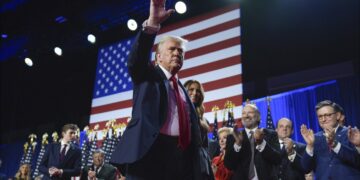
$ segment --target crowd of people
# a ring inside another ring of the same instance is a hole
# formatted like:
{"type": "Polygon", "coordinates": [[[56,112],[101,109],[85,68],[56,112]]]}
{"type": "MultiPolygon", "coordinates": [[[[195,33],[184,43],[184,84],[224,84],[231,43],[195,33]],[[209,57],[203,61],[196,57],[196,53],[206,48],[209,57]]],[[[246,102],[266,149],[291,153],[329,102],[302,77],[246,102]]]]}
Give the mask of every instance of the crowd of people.
{"type": "MultiPolygon", "coordinates": [[[[121,179],[140,180],[144,179],[169,180],[239,180],[243,179],[260,180],[286,180],[309,179],[316,177],[316,179],[360,179],[360,131],[356,128],[344,126],[344,111],[337,103],[327,100],[319,102],[315,108],[319,123],[322,131],[314,132],[305,125],[301,125],[301,134],[306,144],[294,141],[291,137],[294,131],[292,121],[286,117],[278,120],[275,130],[259,127],[260,121],[260,112],[255,104],[247,104],[243,107],[241,119],[243,129],[225,127],[218,129],[218,153],[209,152],[211,142],[207,135],[210,131],[210,125],[204,116],[204,89],[199,81],[189,80],[182,85],[177,75],[183,65],[186,40],[175,36],[165,36],[157,45],[155,56],[155,65],[151,62],[150,55],[156,35],[161,25],[175,10],[165,10],[165,0],[151,0],[149,17],[144,23],[136,38],[127,64],[134,86],[132,117],[120,141],[112,155],[110,163],[104,163],[104,152],[100,149],[95,150],[93,154],[93,165],[81,169],[81,150],[77,145],[71,142],[75,140],[75,131],[79,128],[74,124],[65,124],[62,129],[62,138],[60,142],[49,144],[39,167],[43,179],[70,179],[75,176],[88,180],[103,179],[121,179]]],[[[31,170],[29,165],[22,164],[13,179],[30,179],[31,170]]]]}

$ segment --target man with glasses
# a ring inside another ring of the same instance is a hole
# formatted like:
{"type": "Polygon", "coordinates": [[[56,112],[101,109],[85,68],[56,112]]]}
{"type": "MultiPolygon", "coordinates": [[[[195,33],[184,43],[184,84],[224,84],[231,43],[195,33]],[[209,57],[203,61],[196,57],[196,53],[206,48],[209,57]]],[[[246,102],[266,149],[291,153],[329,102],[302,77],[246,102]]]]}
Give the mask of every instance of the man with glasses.
{"type": "Polygon", "coordinates": [[[307,143],[306,150],[302,159],[302,165],[307,173],[313,170],[315,173],[316,179],[344,179],[351,180],[360,179],[360,171],[356,168],[357,162],[356,163],[357,151],[353,144],[349,142],[347,134],[348,129],[340,126],[339,122],[341,114],[336,107],[336,103],[326,100],[318,103],[315,108],[319,123],[319,124],[323,131],[314,134],[312,130],[303,125],[301,127],[301,133],[306,143],[307,143]]]}

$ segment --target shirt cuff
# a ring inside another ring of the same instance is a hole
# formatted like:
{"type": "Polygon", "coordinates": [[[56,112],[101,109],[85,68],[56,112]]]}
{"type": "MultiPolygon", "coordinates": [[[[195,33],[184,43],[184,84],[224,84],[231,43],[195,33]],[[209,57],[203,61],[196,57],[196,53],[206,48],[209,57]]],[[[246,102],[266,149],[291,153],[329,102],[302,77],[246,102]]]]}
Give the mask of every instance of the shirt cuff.
{"type": "Polygon", "coordinates": [[[338,144],[333,148],[333,150],[337,155],[339,153],[341,146],[340,142],[336,143],[338,144]]]}
{"type": "Polygon", "coordinates": [[[294,162],[296,155],[296,151],[294,151],[294,153],[288,156],[288,159],[291,161],[289,162],[294,162]]]}
{"type": "Polygon", "coordinates": [[[314,153],[313,150],[309,150],[306,146],[306,152],[309,156],[313,157],[314,153]]]}
{"type": "Polygon", "coordinates": [[[237,152],[239,152],[241,148],[241,146],[240,146],[235,143],[234,142],[234,146],[232,147],[234,147],[234,151],[237,152]]]}
{"type": "Polygon", "coordinates": [[[265,149],[266,143],[266,142],[264,139],[261,144],[256,146],[256,149],[260,152],[261,152],[265,149]]]}
{"type": "Polygon", "coordinates": [[[356,146],[355,146],[358,153],[360,154],[360,147],[356,146]]]}
{"type": "Polygon", "coordinates": [[[160,29],[160,25],[158,26],[152,26],[148,25],[148,21],[146,20],[145,20],[142,25],[142,31],[148,34],[156,34],[160,29]]]}

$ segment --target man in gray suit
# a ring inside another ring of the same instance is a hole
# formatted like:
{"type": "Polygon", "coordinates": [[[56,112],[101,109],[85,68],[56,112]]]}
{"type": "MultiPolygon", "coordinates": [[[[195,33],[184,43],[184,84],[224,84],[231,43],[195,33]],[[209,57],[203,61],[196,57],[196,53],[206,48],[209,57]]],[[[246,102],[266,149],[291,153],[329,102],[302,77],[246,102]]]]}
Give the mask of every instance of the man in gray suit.
{"type": "Polygon", "coordinates": [[[89,167],[85,167],[82,172],[81,179],[82,180],[112,180],[116,179],[116,168],[111,165],[104,162],[105,157],[105,153],[103,150],[99,149],[98,149],[94,151],[93,156],[93,165],[89,167]]]}

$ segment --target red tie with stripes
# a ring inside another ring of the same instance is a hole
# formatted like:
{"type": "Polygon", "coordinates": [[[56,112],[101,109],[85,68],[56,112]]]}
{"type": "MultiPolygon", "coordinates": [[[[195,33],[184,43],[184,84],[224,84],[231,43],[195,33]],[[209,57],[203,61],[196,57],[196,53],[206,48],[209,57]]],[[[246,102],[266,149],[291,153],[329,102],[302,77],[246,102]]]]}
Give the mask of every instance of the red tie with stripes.
{"type": "Polygon", "coordinates": [[[178,84],[176,79],[173,75],[170,79],[172,81],[174,89],[176,101],[178,109],[179,125],[179,133],[180,131],[179,140],[179,145],[181,149],[185,150],[188,146],[190,143],[190,128],[189,121],[187,117],[187,114],[185,110],[185,105],[180,95],[178,84]]]}

